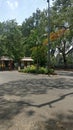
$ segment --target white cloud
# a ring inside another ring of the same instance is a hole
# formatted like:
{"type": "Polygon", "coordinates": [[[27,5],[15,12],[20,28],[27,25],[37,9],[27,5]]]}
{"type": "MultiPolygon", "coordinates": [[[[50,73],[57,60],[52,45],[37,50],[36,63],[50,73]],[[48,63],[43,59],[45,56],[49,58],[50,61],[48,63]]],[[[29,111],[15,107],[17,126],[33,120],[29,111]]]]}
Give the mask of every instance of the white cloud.
{"type": "Polygon", "coordinates": [[[18,1],[13,1],[7,0],[6,2],[10,8],[11,9],[13,10],[17,8],[18,6],[18,1]]]}

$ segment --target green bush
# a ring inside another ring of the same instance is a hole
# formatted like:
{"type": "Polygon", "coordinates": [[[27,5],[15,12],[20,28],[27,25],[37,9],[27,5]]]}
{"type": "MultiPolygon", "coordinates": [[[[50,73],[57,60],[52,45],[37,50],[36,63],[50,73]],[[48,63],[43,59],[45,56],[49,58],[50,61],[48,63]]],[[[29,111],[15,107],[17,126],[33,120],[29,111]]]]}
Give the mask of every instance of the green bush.
{"type": "Polygon", "coordinates": [[[33,66],[29,66],[25,68],[20,70],[20,72],[28,73],[32,73],[45,74],[54,74],[54,70],[52,69],[47,70],[47,68],[41,67],[40,66],[37,71],[37,68],[38,67],[31,65],[33,66]]]}
{"type": "Polygon", "coordinates": [[[54,71],[54,69],[50,68],[49,70],[48,68],[47,74],[55,74],[54,71]]]}
{"type": "Polygon", "coordinates": [[[29,73],[36,73],[36,67],[34,66],[29,66],[25,67],[25,68],[20,70],[20,72],[29,73]]]}
{"type": "Polygon", "coordinates": [[[32,66],[34,65],[27,67],[28,73],[36,73],[36,66],[32,66]]]}
{"type": "Polygon", "coordinates": [[[47,69],[43,67],[40,67],[38,71],[39,74],[47,74],[47,69]]]}

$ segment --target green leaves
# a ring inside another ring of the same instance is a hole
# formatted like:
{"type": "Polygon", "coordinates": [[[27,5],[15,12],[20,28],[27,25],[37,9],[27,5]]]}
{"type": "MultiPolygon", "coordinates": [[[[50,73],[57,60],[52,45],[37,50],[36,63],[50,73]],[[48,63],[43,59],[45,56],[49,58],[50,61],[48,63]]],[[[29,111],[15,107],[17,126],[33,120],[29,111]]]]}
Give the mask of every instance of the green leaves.
{"type": "MultiPolygon", "coordinates": [[[[16,61],[17,61],[23,57],[24,56],[31,56],[34,58],[35,64],[37,61],[37,57],[38,57],[39,65],[45,65],[47,61],[47,52],[48,50],[46,44],[45,46],[42,44],[45,39],[46,39],[43,35],[48,33],[45,30],[48,24],[48,21],[47,10],[40,11],[38,8],[35,13],[31,14],[33,15],[31,16],[22,23],[23,24],[19,26],[15,20],[12,20],[1,23],[0,21],[0,55],[7,55],[11,57],[16,61]],[[37,50],[36,42],[38,42],[38,51],[37,50]],[[38,52],[38,56],[37,53],[37,51],[38,52]]],[[[57,28],[59,30],[64,28],[65,29],[69,30],[63,34],[65,35],[63,35],[54,41],[51,41],[51,48],[55,49],[57,46],[61,49],[60,50],[62,49],[62,44],[64,40],[66,40],[70,46],[73,36],[73,1],[71,0],[55,0],[52,7],[50,9],[50,33],[55,33],[57,28]],[[65,27],[65,26],[67,22],[69,27],[65,27]]],[[[53,54],[52,56],[54,56],[53,54]]]]}
{"type": "Polygon", "coordinates": [[[1,51],[1,55],[7,55],[13,58],[15,59],[13,60],[17,60],[20,59],[23,55],[24,57],[24,54],[23,47],[24,49],[22,39],[22,34],[19,28],[18,27],[18,26],[15,21],[11,20],[13,21],[9,21],[2,23],[2,29],[3,27],[2,34],[1,36],[0,34],[0,42],[1,46],[0,51],[1,51]]]}

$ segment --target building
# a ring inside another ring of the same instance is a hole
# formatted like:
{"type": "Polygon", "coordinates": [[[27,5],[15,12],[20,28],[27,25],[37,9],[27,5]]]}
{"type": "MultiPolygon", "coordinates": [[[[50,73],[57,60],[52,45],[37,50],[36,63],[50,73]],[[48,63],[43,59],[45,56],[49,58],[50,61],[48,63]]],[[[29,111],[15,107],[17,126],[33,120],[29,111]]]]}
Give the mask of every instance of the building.
{"type": "Polygon", "coordinates": [[[30,57],[23,57],[21,60],[21,68],[23,68],[29,66],[33,63],[34,60],[30,57]]]}

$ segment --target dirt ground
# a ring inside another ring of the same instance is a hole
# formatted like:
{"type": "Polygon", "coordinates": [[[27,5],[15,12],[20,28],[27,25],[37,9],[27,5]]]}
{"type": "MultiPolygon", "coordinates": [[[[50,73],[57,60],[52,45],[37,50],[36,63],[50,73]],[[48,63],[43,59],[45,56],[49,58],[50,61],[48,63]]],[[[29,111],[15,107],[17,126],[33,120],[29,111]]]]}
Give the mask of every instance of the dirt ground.
{"type": "Polygon", "coordinates": [[[71,71],[56,71],[57,75],[49,75],[51,76],[45,75],[35,75],[19,73],[15,71],[10,71],[12,72],[0,72],[0,130],[73,130],[73,72],[71,71]]]}

